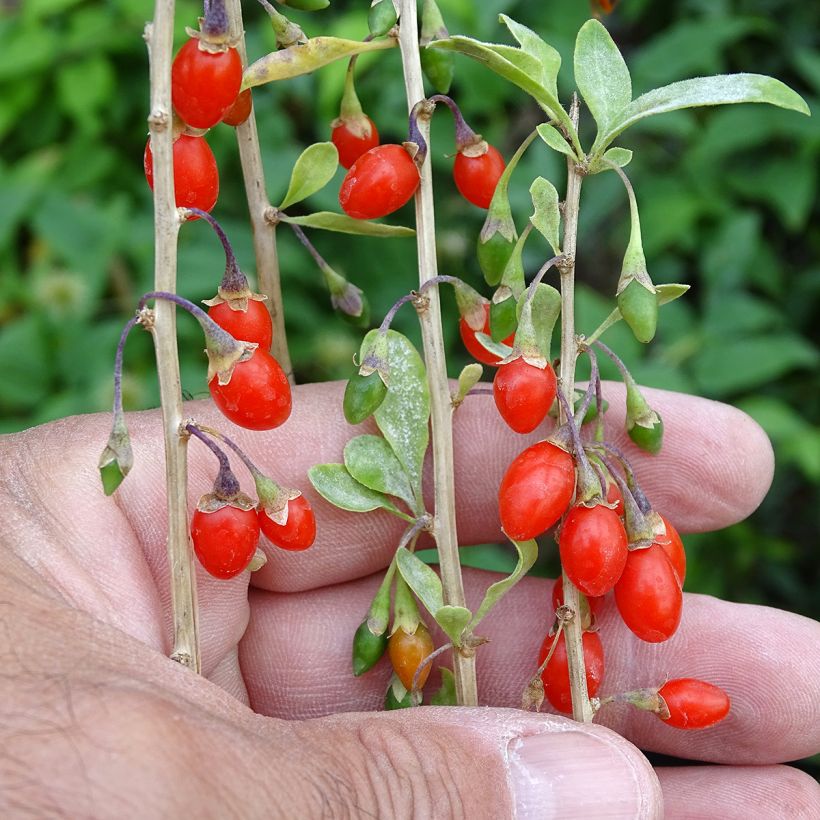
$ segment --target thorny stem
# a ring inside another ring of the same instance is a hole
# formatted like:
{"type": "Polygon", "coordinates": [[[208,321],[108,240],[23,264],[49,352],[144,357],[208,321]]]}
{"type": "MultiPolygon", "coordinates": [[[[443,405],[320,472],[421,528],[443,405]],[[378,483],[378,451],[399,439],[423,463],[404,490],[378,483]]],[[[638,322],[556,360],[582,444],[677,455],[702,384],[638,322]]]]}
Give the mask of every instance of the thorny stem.
{"type": "MultiPolygon", "coordinates": [[[[431,411],[435,509],[433,531],[438,546],[445,603],[454,606],[465,606],[465,601],[456,530],[452,426],[452,407],[447,376],[437,287],[433,287],[428,295],[429,305],[419,316],[431,398],[431,411]]],[[[437,276],[433,194],[429,156],[420,168],[421,184],[415,198],[419,276],[421,285],[437,276]]],[[[400,14],[400,45],[407,100],[408,112],[425,96],[420,64],[416,0],[398,0],[397,8],[400,14]]],[[[461,705],[475,706],[478,702],[474,655],[468,659],[457,652],[454,657],[454,671],[457,702],[461,705]]],[[[429,121],[420,122],[420,127],[429,140],[429,121]]]]}
{"type": "MultiPolygon", "coordinates": [[[[175,308],[169,301],[157,305],[154,322],[150,328],[154,341],[160,390],[165,453],[168,524],[167,550],[170,569],[173,634],[171,658],[197,672],[201,671],[194,555],[188,532],[186,437],[179,434],[183,412],[176,333],[175,308]]],[[[178,217],[174,193],[172,147],[172,117],[170,76],[174,27],[174,0],[156,0],[153,22],[146,27],[145,36],[149,51],[151,96],[149,121],[154,168],[154,208],[155,288],[160,291],[176,291],[178,217]]]]}
{"type": "MultiPolygon", "coordinates": [[[[267,194],[255,116],[253,110],[247,120],[236,128],[236,133],[246,194],[252,226],[258,286],[261,293],[267,295],[265,302],[272,319],[273,327],[273,337],[271,353],[286,373],[289,381],[293,383],[292,365],[287,343],[276,238],[276,225],[265,218],[271,207],[267,194]]],[[[248,65],[243,28],[240,0],[226,0],[231,35],[238,38],[236,47],[241,57],[243,66],[248,65]]]]}
{"type": "MultiPolygon", "coordinates": [[[[564,205],[564,227],[562,247],[566,258],[560,269],[562,309],[561,314],[561,336],[560,389],[571,408],[573,396],[578,343],[575,332],[574,317],[574,284],[580,192],[583,176],[575,158],[567,157],[567,187],[564,205]]],[[[589,701],[583,652],[581,619],[575,618],[566,627],[566,641],[572,705],[574,719],[581,722],[591,722],[594,715],[589,701]]],[[[564,603],[574,611],[579,611],[579,592],[564,571],[563,577],[564,603]]],[[[574,127],[577,132],[579,117],[579,102],[575,95],[569,112],[574,127]]],[[[559,421],[566,421],[565,411],[560,407],[559,421]]]]}

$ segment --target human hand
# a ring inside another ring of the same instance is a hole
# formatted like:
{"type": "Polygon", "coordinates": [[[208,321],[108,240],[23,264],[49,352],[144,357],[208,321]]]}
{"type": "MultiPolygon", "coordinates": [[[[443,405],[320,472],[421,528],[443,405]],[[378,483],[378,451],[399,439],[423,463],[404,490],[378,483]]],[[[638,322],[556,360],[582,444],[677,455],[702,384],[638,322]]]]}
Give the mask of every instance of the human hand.
{"type": "MultiPolygon", "coordinates": [[[[733,700],[729,717],[713,729],[681,733],[649,715],[607,706],[598,720],[621,732],[516,710],[548,623],[550,582],[526,578],[481,624],[490,642],[478,652],[479,700],[496,708],[425,708],[377,714],[388,678],[382,666],[357,680],[350,674],[350,642],[400,535],[401,525],[387,514],[350,515],[316,500],[304,474],[311,464],[339,460],[343,444],[353,433],[340,414],[341,384],[299,387],[291,420],[273,433],[235,433],[236,440],[276,481],[305,490],[317,509],[318,543],[304,554],[269,549],[266,568],[225,582],[198,572],[203,679],[166,659],[170,625],[161,426],[156,411],[128,417],[137,464],[112,501],[101,495],[95,457],[109,433],[109,418],[78,417],[0,439],[0,490],[7,523],[0,538],[0,649],[3,659],[0,693],[0,805],[4,815],[141,816],[196,814],[250,817],[336,815],[506,817],[567,816],[672,817],[820,817],[820,788],[802,772],[775,764],[820,750],[817,686],[820,668],[820,630],[816,623],[792,614],[687,594],[681,630],[664,645],[641,644],[620,622],[610,602],[600,619],[608,660],[603,692],[619,691],[684,675],[705,678],[725,688],[733,700]],[[630,741],[647,750],[732,766],[698,766],[652,770],[630,741]]],[[[657,392],[650,395],[667,426],[667,441],[660,457],[635,455],[635,465],[648,498],[684,532],[723,527],[747,515],[760,502],[772,475],[771,450],[760,429],[738,411],[700,399],[657,392]]],[[[514,436],[489,410],[491,399],[475,396],[456,412],[457,506],[461,544],[499,538],[495,491],[507,462],[536,437],[514,436]]],[[[190,443],[190,502],[209,489],[214,473],[212,455],[190,443]]],[[[467,599],[474,602],[487,582],[485,573],[466,573],[467,599]]],[[[201,422],[222,425],[210,403],[185,408],[201,422]]],[[[621,423],[616,399],[608,415],[614,431],[621,423]]]]}

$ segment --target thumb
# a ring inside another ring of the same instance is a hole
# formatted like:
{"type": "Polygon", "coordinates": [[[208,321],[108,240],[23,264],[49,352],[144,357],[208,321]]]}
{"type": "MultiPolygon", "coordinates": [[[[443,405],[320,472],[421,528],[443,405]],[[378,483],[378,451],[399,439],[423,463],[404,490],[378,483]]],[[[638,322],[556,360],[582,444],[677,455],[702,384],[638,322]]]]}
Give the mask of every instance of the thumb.
{"type": "Polygon", "coordinates": [[[317,816],[333,794],[341,803],[330,814],[358,813],[362,816],[469,817],[561,818],[578,817],[651,818],[663,816],[660,785],[649,763],[633,745],[603,726],[578,724],[564,717],[530,714],[513,709],[424,707],[399,712],[342,714],[291,725],[299,736],[301,750],[311,761],[311,771],[326,782],[310,792],[299,788],[294,816],[317,816]]]}

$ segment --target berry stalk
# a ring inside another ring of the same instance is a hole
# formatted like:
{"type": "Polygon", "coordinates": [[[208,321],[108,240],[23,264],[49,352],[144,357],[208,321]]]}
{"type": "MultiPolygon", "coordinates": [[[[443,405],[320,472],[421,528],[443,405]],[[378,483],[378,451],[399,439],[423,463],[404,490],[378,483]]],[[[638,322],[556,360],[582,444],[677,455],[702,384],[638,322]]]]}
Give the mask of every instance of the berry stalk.
{"type": "MultiPolygon", "coordinates": [[[[171,658],[197,672],[201,671],[194,553],[189,539],[187,497],[187,436],[180,435],[183,411],[176,332],[175,305],[168,300],[156,305],[155,320],[149,328],[154,341],[160,392],[164,435],[168,521],[167,553],[170,566],[173,633],[171,658]]],[[[174,0],[156,0],[153,22],[147,26],[144,35],[149,51],[151,93],[149,123],[153,158],[154,190],[155,287],[157,291],[176,292],[177,238],[180,222],[175,204],[172,150],[171,66],[173,49],[174,15],[174,0]]]]}
{"type": "MultiPolygon", "coordinates": [[[[419,313],[425,359],[431,396],[431,413],[434,474],[434,516],[433,531],[438,547],[445,604],[465,607],[465,601],[456,530],[452,427],[452,404],[447,376],[442,333],[438,287],[428,289],[429,306],[419,313]]],[[[429,155],[420,167],[421,181],[415,200],[419,277],[421,286],[437,276],[433,195],[429,155]]],[[[400,0],[397,4],[400,16],[400,47],[407,99],[408,111],[425,98],[420,62],[416,0],[400,0]]],[[[454,652],[455,685],[458,705],[477,705],[475,658],[454,652]]],[[[425,141],[429,144],[429,119],[420,117],[418,124],[425,141]]]]}

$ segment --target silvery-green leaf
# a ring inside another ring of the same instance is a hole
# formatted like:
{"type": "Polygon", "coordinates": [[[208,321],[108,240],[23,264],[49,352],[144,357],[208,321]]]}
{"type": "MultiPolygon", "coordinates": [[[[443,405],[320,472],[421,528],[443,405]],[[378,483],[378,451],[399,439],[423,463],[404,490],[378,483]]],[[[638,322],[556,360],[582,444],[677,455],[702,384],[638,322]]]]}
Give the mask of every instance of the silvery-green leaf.
{"type": "Polygon", "coordinates": [[[546,144],[554,150],[568,156],[574,156],[574,152],[571,146],[557,129],[548,123],[543,123],[536,127],[537,133],[546,144]]]}
{"type": "Polygon", "coordinates": [[[622,168],[630,163],[633,155],[632,151],[628,149],[617,147],[610,147],[602,156],[597,158],[593,158],[588,171],[590,175],[595,174],[612,169],[612,165],[622,168]]]}
{"type": "Polygon", "coordinates": [[[579,30],[576,40],[574,56],[575,81],[582,96],[598,126],[598,133],[606,132],[620,118],[632,99],[631,77],[623,57],[606,29],[598,20],[590,19],[579,30]]]}
{"type": "Polygon", "coordinates": [[[291,205],[304,199],[322,189],[333,177],[338,166],[338,151],[332,142],[323,142],[308,146],[297,159],[292,171],[288,190],[279,208],[283,210],[291,205]]]}
{"type": "Polygon", "coordinates": [[[511,575],[491,585],[487,590],[483,600],[469,625],[473,630],[503,595],[519,581],[534,564],[538,554],[538,547],[535,539],[520,542],[512,541],[518,553],[518,562],[511,575]]]}
{"type": "Polygon", "coordinates": [[[461,642],[461,636],[464,630],[470,622],[472,614],[468,608],[458,606],[444,605],[438,609],[434,616],[435,620],[456,647],[460,646],[461,642]]]}
{"type": "Polygon", "coordinates": [[[443,594],[442,583],[437,573],[428,565],[404,547],[400,547],[396,553],[396,566],[402,577],[413,592],[430,614],[435,617],[436,612],[443,607],[443,594]]]}
{"type": "Polygon", "coordinates": [[[533,182],[530,188],[530,192],[534,208],[534,212],[530,219],[534,227],[541,233],[551,246],[555,254],[560,254],[560,244],[559,229],[560,223],[559,200],[557,191],[551,182],[542,177],[537,177],[533,182]]]}
{"type": "Polygon", "coordinates": [[[413,345],[406,337],[391,329],[387,334],[388,352],[387,356],[390,372],[390,384],[386,396],[374,415],[379,428],[398,459],[404,467],[416,498],[422,498],[421,483],[423,463],[429,440],[429,429],[430,399],[424,363],[413,345]]]}
{"type": "Polygon", "coordinates": [[[499,14],[499,20],[506,25],[512,35],[520,45],[520,51],[535,58],[540,71],[535,75],[539,83],[545,87],[551,93],[554,98],[558,99],[557,79],[561,64],[561,55],[556,49],[549,45],[535,32],[504,14],[499,14]]]}
{"type": "MultiPolygon", "coordinates": [[[[543,282],[539,282],[528,308],[526,296],[520,298],[516,306],[516,312],[519,319],[519,329],[523,323],[529,325],[535,337],[539,351],[549,361],[551,357],[551,345],[553,330],[561,309],[561,295],[557,289],[543,282]],[[523,318],[525,310],[530,314],[525,323],[523,318]]],[[[516,344],[520,343],[517,331],[516,338],[516,344]]]]}
{"type": "Polygon", "coordinates": [[[365,220],[355,219],[346,215],[332,212],[318,212],[302,216],[281,216],[282,221],[304,227],[327,230],[340,233],[378,237],[409,237],[415,234],[414,230],[404,226],[392,225],[365,220]]]}
{"type": "Polygon", "coordinates": [[[361,484],[352,477],[343,464],[331,464],[314,465],[308,471],[308,477],[315,489],[328,501],[341,509],[357,512],[365,512],[381,508],[389,511],[407,520],[414,520],[394,506],[388,497],[361,484]]]}
{"type": "Polygon", "coordinates": [[[383,438],[373,435],[360,435],[348,441],[344,449],[344,463],[349,473],[355,480],[372,490],[402,499],[417,513],[417,503],[414,497],[406,471],[393,452],[390,446],[383,438]]]}

